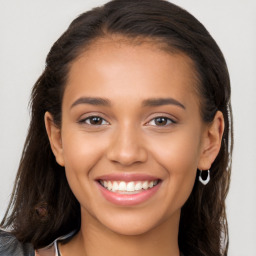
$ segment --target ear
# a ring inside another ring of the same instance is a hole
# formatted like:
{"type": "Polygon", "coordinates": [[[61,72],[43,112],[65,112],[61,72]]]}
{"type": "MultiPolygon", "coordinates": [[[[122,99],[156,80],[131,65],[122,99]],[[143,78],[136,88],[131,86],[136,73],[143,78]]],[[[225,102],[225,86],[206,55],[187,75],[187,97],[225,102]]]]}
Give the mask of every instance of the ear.
{"type": "Polygon", "coordinates": [[[202,141],[201,153],[198,165],[198,169],[203,170],[209,170],[211,166],[218,154],[221,147],[222,138],[224,130],[224,118],[222,112],[218,111],[217,111],[215,115],[214,119],[210,124],[206,126],[203,136],[202,141]]]}
{"type": "Polygon", "coordinates": [[[54,123],[52,115],[48,112],[46,112],[44,117],[45,125],[47,133],[54,156],[55,154],[56,161],[59,165],[64,166],[64,162],[63,151],[61,136],[61,129],[54,123]]]}

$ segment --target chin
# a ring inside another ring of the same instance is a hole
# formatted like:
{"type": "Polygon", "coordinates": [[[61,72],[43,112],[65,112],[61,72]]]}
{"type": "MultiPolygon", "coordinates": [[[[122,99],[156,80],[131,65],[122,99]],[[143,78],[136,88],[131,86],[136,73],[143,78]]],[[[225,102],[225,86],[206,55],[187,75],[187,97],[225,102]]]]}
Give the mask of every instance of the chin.
{"type": "Polygon", "coordinates": [[[151,225],[133,225],[131,228],[131,225],[127,224],[129,225],[122,225],[122,227],[118,226],[119,227],[115,226],[108,227],[111,231],[119,235],[128,236],[140,236],[145,234],[151,231],[154,227],[151,225]]]}
{"type": "Polygon", "coordinates": [[[163,214],[159,212],[152,213],[144,213],[142,214],[137,212],[133,212],[133,214],[127,212],[123,214],[116,215],[112,215],[112,219],[101,219],[100,222],[109,230],[117,234],[125,236],[139,236],[147,234],[156,229],[164,226],[166,222],[170,221],[170,224],[175,218],[175,223],[177,223],[179,219],[179,211],[176,219],[176,214],[172,215],[173,214],[167,215],[163,214]]]}

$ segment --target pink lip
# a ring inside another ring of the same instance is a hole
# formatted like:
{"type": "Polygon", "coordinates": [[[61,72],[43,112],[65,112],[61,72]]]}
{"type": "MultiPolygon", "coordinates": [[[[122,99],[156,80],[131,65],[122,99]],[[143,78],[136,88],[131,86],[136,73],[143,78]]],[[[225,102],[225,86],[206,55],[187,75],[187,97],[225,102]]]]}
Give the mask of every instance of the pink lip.
{"type": "Polygon", "coordinates": [[[141,174],[123,173],[115,173],[117,174],[112,174],[100,176],[95,179],[96,180],[100,180],[117,181],[123,181],[127,182],[132,181],[150,181],[159,180],[159,178],[149,175],[145,174],[141,174]]]}
{"type": "Polygon", "coordinates": [[[143,203],[144,202],[150,198],[156,193],[159,188],[161,184],[161,182],[160,182],[155,186],[154,187],[139,193],[135,194],[121,194],[114,192],[110,191],[102,186],[99,182],[95,182],[98,187],[101,193],[106,200],[114,204],[122,206],[131,206],[143,203]]]}

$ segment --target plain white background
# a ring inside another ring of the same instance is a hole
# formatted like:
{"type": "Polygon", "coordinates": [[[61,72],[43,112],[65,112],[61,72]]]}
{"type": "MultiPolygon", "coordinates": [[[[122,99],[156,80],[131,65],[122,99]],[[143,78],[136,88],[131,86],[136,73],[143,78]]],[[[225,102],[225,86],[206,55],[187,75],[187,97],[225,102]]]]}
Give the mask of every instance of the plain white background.
{"type": "MultiPolygon", "coordinates": [[[[235,141],[231,187],[227,202],[227,207],[230,235],[230,247],[229,256],[256,256],[256,134],[255,130],[256,124],[256,40],[256,2],[252,0],[174,0],[173,2],[186,9],[203,23],[218,43],[226,58],[230,73],[232,85],[232,99],[234,119],[234,135],[235,141]]],[[[102,0],[89,1],[85,0],[39,0],[35,1],[31,0],[0,0],[0,147],[0,217],[2,217],[7,206],[27,131],[29,120],[29,113],[28,102],[32,86],[44,68],[44,61],[51,46],[77,15],[91,8],[107,2],[102,0]]]]}

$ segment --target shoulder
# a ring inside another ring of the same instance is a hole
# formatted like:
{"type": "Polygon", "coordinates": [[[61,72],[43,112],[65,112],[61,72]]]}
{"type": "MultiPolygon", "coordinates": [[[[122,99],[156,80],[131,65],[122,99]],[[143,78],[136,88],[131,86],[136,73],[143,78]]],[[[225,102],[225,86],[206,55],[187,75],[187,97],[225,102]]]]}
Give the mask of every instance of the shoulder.
{"type": "Polygon", "coordinates": [[[32,256],[36,255],[34,253],[33,246],[30,244],[24,244],[18,241],[13,235],[8,232],[1,230],[0,231],[0,256],[32,256]]]}

